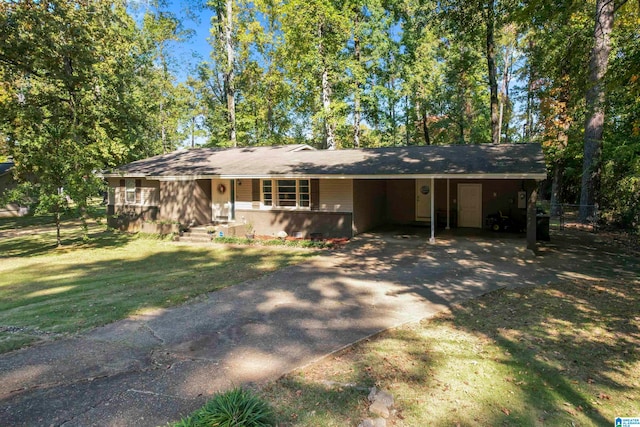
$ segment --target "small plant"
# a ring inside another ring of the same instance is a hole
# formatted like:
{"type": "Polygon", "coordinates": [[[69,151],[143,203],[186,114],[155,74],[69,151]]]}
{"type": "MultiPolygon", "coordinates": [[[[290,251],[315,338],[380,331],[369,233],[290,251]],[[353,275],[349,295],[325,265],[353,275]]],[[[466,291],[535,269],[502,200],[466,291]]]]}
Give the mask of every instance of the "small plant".
{"type": "Polygon", "coordinates": [[[265,427],[275,425],[274,416],[271,408],[267,403],[250,391],[238,387],[229,391],[215,395],[213,399],[206,404],[192,415],[179,421],[175,426],[184,427],[235,427],[239,426],[248,427],[265,427]]]}

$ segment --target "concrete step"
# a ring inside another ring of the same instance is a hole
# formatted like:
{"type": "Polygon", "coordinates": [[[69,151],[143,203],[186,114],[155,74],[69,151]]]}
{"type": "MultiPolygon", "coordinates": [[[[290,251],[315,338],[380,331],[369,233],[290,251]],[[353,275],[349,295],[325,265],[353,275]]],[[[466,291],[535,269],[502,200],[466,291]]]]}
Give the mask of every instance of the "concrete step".
{"type": "Polygon", "coordinates": [[[178,241],[183,242],[192,242],[196,243],[207,242],[211,242],[212,238],[212,236],[207,234],[201,235],[192,235],[188,233],[184,233],[183,235],[179,237],[178,241]]]}

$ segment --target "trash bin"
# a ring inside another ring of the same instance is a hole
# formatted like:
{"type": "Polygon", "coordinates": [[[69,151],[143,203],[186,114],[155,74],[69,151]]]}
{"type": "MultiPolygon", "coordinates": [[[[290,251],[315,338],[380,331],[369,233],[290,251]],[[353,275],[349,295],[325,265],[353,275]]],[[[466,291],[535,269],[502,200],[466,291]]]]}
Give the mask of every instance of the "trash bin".
{"type": "Polygon", "coordinates": [[[549,233],[550,225],[550,216],[543,214],[538,214],[536,217],[536,239],[539,240],[550,241],[550,231],[549,233]]]}

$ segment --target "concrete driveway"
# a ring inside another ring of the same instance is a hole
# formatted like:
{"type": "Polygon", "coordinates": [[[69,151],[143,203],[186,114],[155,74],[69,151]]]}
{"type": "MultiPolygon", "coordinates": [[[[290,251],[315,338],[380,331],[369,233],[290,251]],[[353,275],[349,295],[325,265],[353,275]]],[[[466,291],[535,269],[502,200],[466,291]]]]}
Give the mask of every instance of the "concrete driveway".
{"type": "Polygon", "coordinates": [[[328,252],[308,262],[287,268],[262,278],[207,295],[199,302],[117,322],[74,338],[61,340],[0,356],[0,425],[127,426],[154,426],[177,420],[202,405],[213,393],[237,385],[271,380],[379,331],[430,316],[455,303],[501,287],[537,285],[564,278],[584,277],[597,279],[615,274],[634,278],[638,271],[637,259],[571,245],[570,239],[560,238],[561,246],[553,243],[543,247],[542,256],[537,258],[524,250],[525,239],[441,236],[435,245],[426,244],[426,237],[411,231],[361,235],[341,251],[328,252]]]}

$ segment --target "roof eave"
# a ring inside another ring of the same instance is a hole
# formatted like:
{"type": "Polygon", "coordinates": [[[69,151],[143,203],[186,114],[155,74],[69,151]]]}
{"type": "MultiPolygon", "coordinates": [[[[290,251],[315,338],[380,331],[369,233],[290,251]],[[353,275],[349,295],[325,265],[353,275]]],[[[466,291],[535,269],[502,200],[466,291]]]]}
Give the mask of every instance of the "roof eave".
{"type": "Polygon", "coordinates": [[[547,173],[464,173],[444,174],[440,173],[434,174],[353,174],[330,174],[285,173],[281,174],[253,174],[247,175],[231,174],[171,175],[151,175],[147,176],[129,175],[124,176],[120,175],[115,175],[115,177],[129,177],[144,178],[161,181],[187,181],[201,179],[299,179],[303,178],[312,179],[518,179],[543,180],[547,178],[547,173]]]}

